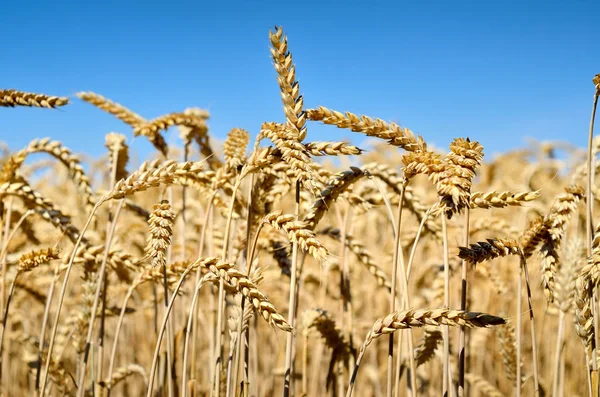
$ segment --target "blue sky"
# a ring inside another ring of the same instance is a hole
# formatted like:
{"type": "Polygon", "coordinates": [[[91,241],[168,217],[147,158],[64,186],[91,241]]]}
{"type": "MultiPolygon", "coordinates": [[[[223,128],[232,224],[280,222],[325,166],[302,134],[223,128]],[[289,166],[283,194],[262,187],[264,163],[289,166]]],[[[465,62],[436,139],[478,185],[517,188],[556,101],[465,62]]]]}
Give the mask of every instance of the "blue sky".
{"type": "MultiPolygon", "coordinates": [[[[593,90],[591,78],[600,71],[597,26],[597,2],[591,1],[500,1],[292,2],[204,2],[197,1],[141,2],[24,1],[9,1],[0,7],[0,24],[4,33],[1,46],[0,87],[69,96],[73,104],[59,110],[0,108],[0,138],[16,150],[33,138],[47,136],[61,140],[75,151],[98,155],[104,152],[104,134],[113,130],[132,136],[129,127],[105,113],[76,99],[75,92],[92,90],[125,105],[148,118],[194,106],[209,109],[211,133],[222,138],[233,127],[242,127],[256,134],[262,122],[284,120],[278,88],[269,53],[268,30],[276,24],[284,26],[307,108],[320,105],[395,121],[423,135],[427,141],[445,148],[453,137],[467,136],[483,143],[488,154],[526,145],[525,136],[545,140],[563,139],[581,146],[585,145],[593,90]]],[[[351,132],[310,123],[308,140],[352,139],[359,144],[364,137],[351,132]]],[[[133,149],[143,155],[149,152],[149,144],[137,139],[133,149]]],[[[177,130],[171,129],[169,141],[176,142],[177,130]]]]}

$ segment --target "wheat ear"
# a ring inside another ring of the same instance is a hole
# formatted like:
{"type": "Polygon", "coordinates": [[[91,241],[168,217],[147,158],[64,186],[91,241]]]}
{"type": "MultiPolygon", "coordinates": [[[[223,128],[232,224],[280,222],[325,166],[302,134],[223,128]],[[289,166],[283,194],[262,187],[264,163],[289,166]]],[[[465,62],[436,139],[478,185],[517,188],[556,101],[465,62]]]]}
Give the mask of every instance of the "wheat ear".
{"type": "Polygon", "coordinates": [[[255,308],[262,317],[270,324],[286,332],[291,332],[292,328],[290,325],[269,300],[247,276],[233,267],[229,263],[224,263],[213,257],[211,260],[206,260],[203,265],[210,271],[226,282],[233,285],[255,308]]]}
{"type": "Polygon", "coordinates": [[[273,142],[281,154],[284,161],[291,167],[295,174],[295,178],[301,182],[311,192],[318,188],[318,183],[319,178],[315,166],[310,157],[310,154],[299,140],[298,135],[292,130],[288,130],[289,126],[273,123],[263,123],[261,130],[257,138],[257,142],[263,138],[267,138],[273,142]]]}
{"type": "Polygon", "coordinates": [[[461,138],[456,138],[450,145],[450,152],[446,157],[444,161],[445,166],[443,171],[431,175],[430,177],[435,182],[439,197],[439,211],[442,212],[449,218],[454,214],[462,211],[462,209],[470,207],[470,190],[475,173],[483,158],[483,147],[480,143],[461,138]]]}
{"type": "Polygon", "coordinates": [[[53,108],[66,105],[70,102],[67,97],[63,97],[50,96],[43,94],[25,92],[12,89],[0,89],[0,107],[14,107],[18,106],[33,107],[38,107],[53,108]]]}
{"type": "Polygon", "coordinates": [[[111,388],[132,375],[136,374],[142,377],[145,387],[148,383],[148,378],[146,373],[143,367],[137,364],[129,364],[129,365],[117,368],[114,372],[112,377],[111,377],[99,382],[102,387],[107,387],[111,388]]]}
{"type": "Polygon", "coordinates": [[[146,250],[146,254],[150,258],[152,267],[163,268],[166,264],[167,249],[170,245],[173,232],[173,226],[175,215],[171,209],[171,206],[168,200],[162,200],[160,204],[155,205],[148,221],[150,232],[148,240],[148,246],[146,250]]]}
{"type": "Polygon", "coordinates": [[[271,46],[271,53],[275,69],[278,75],[278,81],[285,114],[287,119],[287,125],[289,129],[293,131],[298,141],[302,141],[306,135],[306,118],[303,109],[303,98],[300,94],[300,88],[297,80],[291,52],[288,49],[287,36],[284,35],[281,27],[275,26],[275,31],[270,31],[269,35],[271,46]]]}
{"type": "Polygon", "coordinates": [[[21,273],[28,272],[43,264],[45,264],[59,258],[59,252],[57,248],[46,248],[29,252],[20,256],[18,261],[17,270],[15,277],[10,287],[9,292],[5,306],[4,315],[2,319],[2,330],[0,333],[0,379],[2,378],[3,368],[3,342],[5,333],[8,323],[8,318],[10,303],[12,299],[17,281],[17,279],[21,273]]]}
{"type": "Polygon", "coordinates": [[[510,255],[522,256],[523,254],[516,239],[489,239],[485,242],[480,242],[473,244],[471,244],[469,248],[463,247],[459,247],[459,257],[473,264],[474,264],[500,257],[504,257],[510,255]]]}
{"type": "Polygon", "coordinates": [[[146,122],[144,118],[120,104],[112,101],[99,94],[92,92],[80,92],[76,94],[81,100],[85,101],[114,116],[133,127],[146,122]]]}
{"type": "Polygon", "coordinates": [[[91,183],[82,166],[78,156],[72,154],[71,150],[63,145],[60,141],[51,141],[50,138],[44,138],[42,139],[35,139],[29,143],[27,147],[21,151],[23,155],[22,160],[29,154],[42,152],[49,154],[64,164],[73,180],[84,197],[86,204],[86,209],[89,211],[95,204],[92,197],[91,183]]]}
{"type": "Polygon", "coordinates": [[[199,176],[204,170],[204,162],[190,162],[178,163],[171,160],[163,162],[159,160],[154,160],[156,161],[143,163],[138,170],[133,173],[127,178],[118,181],[109,193],[102,198],[99,203],[101,204],[109,200],[124,198],[135,193],[144,191],[150,188],[165,185],[172,184],[181,179],[189,178],[193,180],[199,176]]]}
{"type": "Polygon", "coordinates": [[[345,142],[311,142],[304,145],[306,149],[312,156],[327,156],[350,155],[358,155],[362,154],[363,150],[355,146],[350,145],[345,142]]]}
{"type": "Polygon", "coordinates": [[[313,204],[307,215],[305,216],[304,221],[307,224],[309,229],[314,230],[318,223],[341,194],[349,188],[354,183],[366,174],[359,168],[355,167],[351,167],[349,170],[341,172],[337,174],[329,180],[325,189],[321,191],[317,199],[313,204]]]}
{"type": "Polygon", "coordinates": [[[504,208],[508,206],[521,206],[526,203],[538,199],[540,195],[540,190],[535,191],[515,193],[510,191],[498,192],[494,191],[488,192],[477,192],[471,193],[470,203],[472,209],[477,208],[485,209],[494,208],[504,208]]]}
{"type": "Polygon", "coordinates": [[[226,162],[226,167],[229,169],[236,169],[244,165],[246,161],[246,151],[249,141],[249,134],[246,130],[238,128],[233,128],[229,133],[226,140],[223,145],[223,151],[226,162]]]}
{"type": "Polygon", "coordinates": [[[115,170],[115,181],[117,181],[126,178],[128,174],[126,168],[126,166],[129,160],[129,149],[126,142],[127,142],[125,135],[116,133],[108,133],[105,137],[105,147],[109,150],[111,162],[115,162],[114,166],[115,170]]]}
{"type": "Polygon", "coordinates": [[[300,248],[307,252],[320,262],[325,261],[329,253],[326,247],[317,239],[315,234],[306,222],[296,220],[295,214],[284,214],[280,211],[276,211],[265,216],[263,222],[278,230],[285,232],[291,242],[297,242],[300,248]]]}
{"type": "Polygon", "coordinates": [[[474,312],[468,312],[444,308],[442,309],[425,309],[415,310],[411,309],[398,312],[391,313],[385,317],[378,319],[368,333],[358,355],[346,397],[352,396],[353,388],[360,363],[367,347],[371,344],[373,340],[383,335],[395,333],[398,330],[429,325],[436,326],[444,325],[453,326],[463,326],[469,328],[483,328],[492,326],[505,324],[505,319],[500,317],[482,313],[474,312]]]}
{"type": "Polygon", "coordinates": [[[514,382],[517,378],[517,365],[522,366],[522,362],[517,363],[517,345],[514,326],[509,320],[505,325],[495,328],[500,344],[502,359],[507,377],[510,380],[514,382]]]}
{"type": "Polygon", "coordinates": [[[346,128],[356,132],[360,132],[366,135],[385,140],[391,145],[400,147],[408,151],[424,151],[424,141],[419,137],[415,137],[415,134],[407,128],[403,128],[394,123],[387,123],[380,119],[374,119],[364,115],[360,116],[349,112],[344,113],[328,109],[322,106],[315,109],[307,109],[306,114],[307,120],[320,121],[325,124],[334,125],[340,128],[346,128]]]}

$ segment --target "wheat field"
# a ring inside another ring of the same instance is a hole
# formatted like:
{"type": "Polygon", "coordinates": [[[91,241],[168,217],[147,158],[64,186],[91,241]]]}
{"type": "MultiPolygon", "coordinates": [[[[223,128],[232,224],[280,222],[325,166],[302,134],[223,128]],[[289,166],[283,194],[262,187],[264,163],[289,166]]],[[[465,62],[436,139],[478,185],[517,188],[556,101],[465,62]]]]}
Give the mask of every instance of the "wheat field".
{"type": "Polygon", "coordinates": [[[266,121],[260,126],[245,126],[258,132],[253,140],[247,129],[233,128],[222,143],[210,135],[210,113],[195,107],[149,119],[95,92],[80,92],[74,99],[0,88],[0,107],[43,107],[45,112],[80,100],[123,121],[123,133],[109,132],[105,138],[105,155],[84,167],[81,156],[68,150],[69,143],[40,137],[21,149],[3,151],[0,188],[0,307],[3,311],[0,338],[0,395],[5,396],[340,396],[598,396],[598,286],[600,282],[600,226],[595,179],[600,141],[593,133],[595,109],[600,90],[600,74],[589,87],[593,102],[588,148],[577,148],[558,142],[544,142],[487,159],[477,137],[455,137],[448,149],[438,150],[407,128],[376,118],[331,109],[319,104],[319,98],[306,98],[315,108],[306,107],[299,82],[302,64],[296,69],[284,30],[278,26],[268,34],[276,79],[283,104],[282,122],[266,121]],[[346,129],[371,139],[371,151],[346,142],[306,141],[307,131],[316,123],[346,129]],[[148,140],[156,150],[138,168],[131,165],[129,147],[133,139],[148,140]],[[164,134],[171,127],[179,133],[180,145],[169,145],[164,134]]]}

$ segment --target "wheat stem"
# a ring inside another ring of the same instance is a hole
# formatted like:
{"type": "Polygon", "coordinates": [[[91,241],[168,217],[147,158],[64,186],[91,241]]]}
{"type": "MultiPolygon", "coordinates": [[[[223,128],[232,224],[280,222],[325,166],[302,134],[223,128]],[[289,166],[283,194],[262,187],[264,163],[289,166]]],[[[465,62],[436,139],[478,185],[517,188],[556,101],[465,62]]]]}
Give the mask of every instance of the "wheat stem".
{"type": "Polygon", "coordinates": [[[532,302],[532,298],[530,281],[528,269],[526,259],[521,255],[521,263],[520,267],[522,267],[524,271],[525,276],[528,305],[530,322],[530,326],[532,349],[533,374],[534,378],[534,396],[539,397],[541,392],[540,387],[538,368],[537,341],[536,341],[534,316],[532,302]]]}
{"type": "Polygon", "coordinates": [[[516,331],[515,331],[517,340],[516,361],[517,363],[515,381],[516,382],[515,389],[516,397],[521,397],[522,378],[521,371],[522,370],[521,365],[519,365],[522,361],[521,354],[522,356],[522,289],[523,269],[524,268],[520,267],[519,272],[517,283],[517,303],[516,314],[517,318],[516,327],[516,331]]]}
{"type": "MultiPolygon", "coordinates": [[[[296,314],[296,290],[297,278],[298,256],[298,241],[296,238],[293,242],[292,253],[292,262],[291,277],[289,291],[288,314],[288,323],[292,327],[294,327],[296,314]]],[[[291,391],[291,381],[293,370],[293,346],[295,337],[293,332],[289,332],[286,336],[286,343],[285,366],[284,378],[283,395],[285,397],[293,396],[293,391],[291,391]]],[[[295,193],[295,214],[297,220],[299,218],[300,206],[300,179],[296,180],[295,193]]]]}
{"type": "MultiPolygon", "coordinates": [[[[465,394],[465,381],[464,377],[465,373],[465,361],[466,357],[465,342],[465,327],[461,327],[459,333],[459,346],[458,369],[458,396],[463,397],[465,394]]],[[[468,272],[468,262],[463,258],[461,266],[461,293],[460,310],[466,310],[468,292],[467,288],[468,272]]],[[[468,246],[470,233],[470,210],[467,206],[464,219],[464,235],[463,239],[465,246],[468,246]]]]}
{"type": "Polygon", "coordinates": [[[553,379],[553,396],[559,396],[559,390],[565,387],[561,381],[560,373],[561,369],[561,363],[563,355],[564,341],[565,317],[565,312],[561,310],[559,314],[559,320],[558,318],[559,326],[556,341],[555,364],[553,379]]]}
{"type": "MultiPolygon", "coordinates": [[[[187,380],[187,365],[190,347],[189,348],[190,328],[191,325],[191,332],[192,344],[191,348],[192,354],[192,359],[190,367],[190,372],[193,380],[194,379],[196,370],[196,347],[198,328],[198,323],[197,319],[198,309],[197,304],[193,299],[189,309],[189,311],[184,346],[184,351],[182,377],[182,386],[183,396],[185,397],[188,389],[187,380]]],[[[205,212],[200,236],[200,240],[198,244],[198,251],[197,255],[200,259],[203,255],[206,234],[208,229],[209,221],[217,191],[215,190],[209,198],[205,212]]],[[[197,294],[198,288],[198,284],[201,278],[201,269],[196,269],[195,290],[195,294],[197,294]]]]}
{"type": "MultiPolygon", "coordinates": [[[[82,242],[85,232],[88,228],[97,210],[101,206],[102,200],[95,205],[87,219],[85,224],[80,233],[75,244],[66,269],[64,278],[60,293],[52,330],[49,343],[45,366],[42,374],[40,395],[44,397],[48,378],[50,365],[52,360],[52,353],[54,345],[59,322],[59,320],[69,278],[77,251],[82,242]]],[[[43,365],[40,361],[39,366],[43,365]]]]}
{"type": "MultiPolygon", "coordinates": [[[[596,82],[589,129],[588,140],[587,165],[587,194],[586,217],[586,251],[588,258],[592,253],[592,241],[593,219],[593,196],[592,187],[593,183],[592,162],[593,141],[595,117],[598,100],[600,93],[600,83],[596,82]]],[[[593,396],[597,397],[599,392],[597,385],[598,364],[597,343],[595,343],[592,352],[592,383],[596,380],[596,385],[593,389],[593,396]]],[[[599,324],[600,318],[600,314],[598,313],[596,296],[594,296],[593,312],[594,318],[594,324],[599,324]]],[[[594,337],[598,343],[598,334],[596,331],[594,337]]]]}
{"type": "MultiPolygon", "coordinates": [[[[442,215],[443,256],[444,270],[444,307],[449,309],[449,285],[450,276],[448,250],[448,237],[446,216],[442,215]]],[[[449,326],[443,326],[443,384],[442,397],[448,397],[448,391],[452,382],[450,378],[450,368],[449,363],[450,355],[449,326]]]]}
{"type": "Polygon", "coordinates": [[[83,397],[85,389],[84,384],[89,352],[90,351],[94,325],[103,284],[106,282],[106,269],[110,247],[115,233],[118,217],[121,211],[124,201],[122,198],[118,204],[116,209],[109,233],[107,236],[107,242],[105,246],[102,263],[99,270],[99,275],[89,323],[87,333],[85,348],[83,358],[81,365],[80,376],[77,384],[79,385],[77,397],[83,397]]]}
{"type": "MultiPolygon", "coordinates": [[[[153,396],[153,387],[160,349],[161,342],[165,332],[170,314],[175,300],[182,285],[185,280],[185,278],[196,266],[201,265],[201,261],[199,260],[187,267],[180,277],[178,282],[174,289],[167,307],[166,308],[156,344],[149,377],[148,388],[146,396],[151,397],[153,396]]],[[[203,277],[200,286],[209,279],[215,277],[211,274],[203,277]]]]}

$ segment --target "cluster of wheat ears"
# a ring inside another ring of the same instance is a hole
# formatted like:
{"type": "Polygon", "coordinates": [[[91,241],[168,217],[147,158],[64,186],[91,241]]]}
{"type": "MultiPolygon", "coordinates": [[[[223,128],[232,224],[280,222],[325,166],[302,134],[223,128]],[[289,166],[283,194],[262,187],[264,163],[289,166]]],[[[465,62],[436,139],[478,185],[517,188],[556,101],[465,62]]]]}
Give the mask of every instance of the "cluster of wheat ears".
{"type": "MultiPolygon", "coordinates": [[[[595,227],[597,157],[600,141],[593,137],[594,112],[600,89],[600,76],[596,75],[587,153],[564,144],[548,143],[509,152],[484,163],[483,145],[466,137],[453,139],[448,155],[437,151],[410,130],[390,122],[321,107],[306,109],[286,36],[278,26],[268,34],[286,121],[263,123],[252,147],[249,132],[238,127],[231,130],[219,151],[211,145],[207,112],[195,107],[149,120],[93,92],[77,93],[78,98],[122,120],[139,137],[148,138],[158,153],[135,169],[130,165],[128,138],[116,132],[106,134],[107,156],[84,169],[80,159],[59,141],[38,138],[19,151],[4,150],[0,175],[0,307],[3,315],[0,337],[0,395],[265,396],[510,396],[598,396],[598,286],[600,282],[600,226],[595,227]],[[373,137],[375,150],[365,151],[346,142],[306,142],[309,124],[322,123],[373,137]],[[183,145],[170,147],[162,134],[177,125],[183,145]],[[25,161],[36,152],[51,156],[51,161],[25,161]]],[[[68,105],[69,98],[0,89],[0,106],[58,107],[68,105]]]]}

